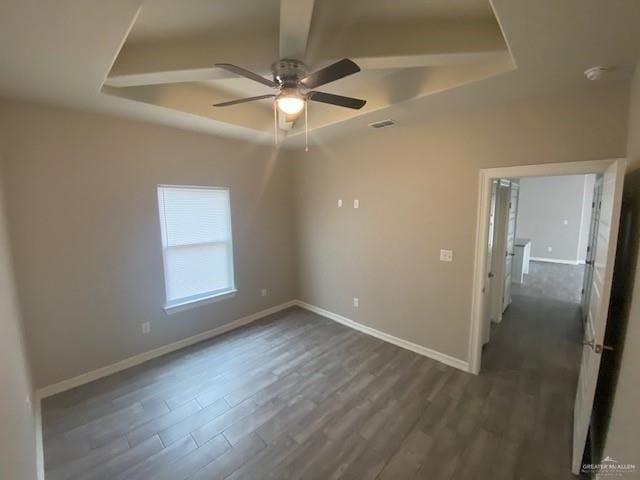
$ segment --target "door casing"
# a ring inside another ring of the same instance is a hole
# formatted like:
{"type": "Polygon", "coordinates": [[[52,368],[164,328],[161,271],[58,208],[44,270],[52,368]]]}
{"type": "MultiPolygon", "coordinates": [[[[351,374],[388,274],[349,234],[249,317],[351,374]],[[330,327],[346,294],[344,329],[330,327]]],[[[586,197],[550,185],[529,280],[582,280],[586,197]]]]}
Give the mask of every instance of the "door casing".
{"type": "Polygon", "coordinates": [[[516,178],[546,176],[593,174],[602,174],[611,165],[616,162],[626,164],[626,159],[621,158],[560,163],[553,163],[484,169],[479,171],[479,179],[476,234],[472,293],[472,302],[468,351],[469,367],[470,372],[476,374],[480,373],[483,333],[483,318],[486,296],[483,290],[487,273],[487,249],[492,181],[502,178],[516,178]]]}

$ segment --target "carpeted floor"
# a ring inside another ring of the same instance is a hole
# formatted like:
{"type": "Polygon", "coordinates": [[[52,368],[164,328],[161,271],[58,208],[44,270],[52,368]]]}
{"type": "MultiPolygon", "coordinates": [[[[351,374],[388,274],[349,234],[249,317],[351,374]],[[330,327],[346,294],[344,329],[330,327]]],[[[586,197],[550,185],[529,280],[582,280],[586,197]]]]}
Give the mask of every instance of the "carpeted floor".
{"type": "Polygon", "coordinates": [[[530,261],[530,273],[524,275],[524,282],[522,285],[514,283],[512,286],[512,294],[561,300],[580,304],[582,287],[585,265],[579,265],[559,264],[544,262],[530,261]]]}

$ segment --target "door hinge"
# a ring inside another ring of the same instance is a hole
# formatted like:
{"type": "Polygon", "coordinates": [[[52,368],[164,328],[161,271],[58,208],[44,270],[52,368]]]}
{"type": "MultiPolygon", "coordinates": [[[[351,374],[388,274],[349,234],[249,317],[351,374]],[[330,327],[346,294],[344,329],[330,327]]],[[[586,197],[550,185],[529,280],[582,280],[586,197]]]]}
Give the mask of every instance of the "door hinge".
{"type": "Polygon", "coordinates": [[[587,246],[587,252],[590,252],[591,248],[590,246],[587,246]]]}
{"type": "Polygon", "coordinates": [[[593,201],[592,204],[592,209],[595,208],[595,201],[593,201]]]}
{"type": "Polygon", "coordinates": [[[585,291],[585,290],[583,287],[581,290],[581,295],[584,295],[585,291]]]}

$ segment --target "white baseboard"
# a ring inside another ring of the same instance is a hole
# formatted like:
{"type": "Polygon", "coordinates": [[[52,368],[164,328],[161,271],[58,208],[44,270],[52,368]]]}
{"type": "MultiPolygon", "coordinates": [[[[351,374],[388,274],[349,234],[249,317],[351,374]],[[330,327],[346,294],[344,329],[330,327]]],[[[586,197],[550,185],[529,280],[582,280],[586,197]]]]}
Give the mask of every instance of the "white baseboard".
{"type": "Polygon", "coordinates": [[[249,315],[202,333],[157,348],[125,359],[115,363],[36,390],[36,400],[38,404],[41,399],[66,391],[137,365],[158,357],[225,333],[277,312],[296,305],[359,331],[395,345],[441,362],[464,371],[468,371],[468,362],[462,360],[422,346],[364,325],[342,316],[299,300],[292,300],[249,315]]]}
{"type": "Polygon", "coordinates": [[[580,263],[584,264],[584,262],[582,262],[571,260],[566,260],[550,258],[540,257],[530,257],[530,260],[533,261],[551,263],[562,264],[575,265],[579,265],[580,263]]]}
{"type": "Polygon", "coordinates": [[[430,358],[463,371],[469,372],[469,366],[468,362],[425,347],[386,333],[359,323],[340,315],[299,300],[294,303],[300,307],[340,323],[346,326],[400,347],[430,358]]]}
{"type": "Polygon", "coordinates": [[[118,362],[77,376],[36,390],[37,401],[44,398],[60,393],[112,374],[140,364],[152,359],[214,337],[295,305],[298,301],[292,300],[238,319],[210,330],[128,358],[118,362]]]}

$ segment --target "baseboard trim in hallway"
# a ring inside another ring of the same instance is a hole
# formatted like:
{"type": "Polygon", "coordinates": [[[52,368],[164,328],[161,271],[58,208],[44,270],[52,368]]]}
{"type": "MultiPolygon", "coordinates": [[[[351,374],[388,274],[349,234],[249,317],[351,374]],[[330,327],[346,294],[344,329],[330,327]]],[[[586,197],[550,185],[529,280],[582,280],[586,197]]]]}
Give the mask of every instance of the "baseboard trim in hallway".
{"type": "Polygon", "coordinates": [[[576,265],[584,265],[585,263],[584,261],[559,259],[543,257],[530,257],[530,260],[536,262],[553,263],[557,264],[576,265]]]}
{"type": "Polygon", "coordinates": [[[291,300],[230,322],[210,330],[142,353],[103,367],[79,375],[36,390],[37,401],[80,386],[140,364],[158,357],[223,334],[267,316],[299,304],[296,300],[291,300]]]}
{"type": "Polygon", "coordinates": [[[298,300],[294,303],[300,307],[335,321],[348,327],[397,346],[440,362],[466,372],[470,372],[468,362],[425,347],[367,326],[340,315],[302,301],[298,300]]]}

